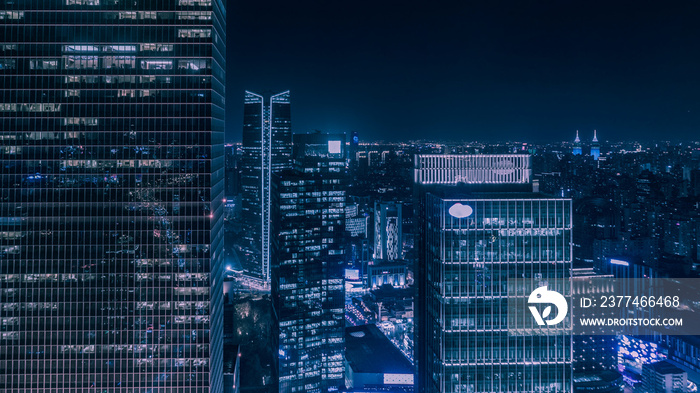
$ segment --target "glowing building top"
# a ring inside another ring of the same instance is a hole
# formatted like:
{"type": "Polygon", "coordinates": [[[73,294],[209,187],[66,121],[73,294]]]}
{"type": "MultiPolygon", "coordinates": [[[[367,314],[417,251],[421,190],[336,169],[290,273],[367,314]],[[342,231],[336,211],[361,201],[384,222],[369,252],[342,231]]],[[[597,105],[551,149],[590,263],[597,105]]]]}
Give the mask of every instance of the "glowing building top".
{"type": "Polygon", "coordinates": [[[531,180],[530,156],[526,154],[487,154],[465,155],[429,155],[416,155],[414,169],[415,181],[420,184],[457,184],[461,183],[470,184],[529,184],[531,180]]]}
{"type": "Polygon", "coordinates": [[[600,145],[597,138],[597,132],[598,131],[594,130],[594,135],[591,146],[591,156],[593,156],[594,160],[598,160],[600,155],[600,145]]]}
{"type": "Polygon", "coordinates": [[[572,153],[574,155],[581,155],[582,153],[581,142],[579,136],[579,132],[577,129],[576,133],[576,137],[574,141],[574,145],[572,153]]]}

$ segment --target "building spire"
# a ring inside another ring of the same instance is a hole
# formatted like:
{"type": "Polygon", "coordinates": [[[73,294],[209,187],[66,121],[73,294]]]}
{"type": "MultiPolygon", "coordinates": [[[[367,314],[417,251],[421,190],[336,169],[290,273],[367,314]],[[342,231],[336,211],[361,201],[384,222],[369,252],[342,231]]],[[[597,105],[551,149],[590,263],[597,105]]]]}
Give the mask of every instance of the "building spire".
{"type": "Polygon", "coordinates": [[[576,137],[574,141],[575,143],[579,143],[580,141],[579,135],[579,131],[577,129],[576,132],[576,137]]]}
{"type": "Polygon", "coordinates": [[[592,142],[598,142],[597,136],[597,132],[598,131],[594,130],[594,136],[592,142]]]}

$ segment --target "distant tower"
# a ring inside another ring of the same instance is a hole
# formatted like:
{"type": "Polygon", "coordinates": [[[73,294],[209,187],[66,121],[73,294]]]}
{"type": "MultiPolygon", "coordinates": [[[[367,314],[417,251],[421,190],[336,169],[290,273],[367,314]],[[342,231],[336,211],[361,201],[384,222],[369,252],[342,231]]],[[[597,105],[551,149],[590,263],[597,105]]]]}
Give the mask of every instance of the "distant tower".
{"type": "Polygon", "coordinates": [[[597,138],[597,132],[598,131],[594,130],[594,135],[591,146],[591,156],[593,156],[594,160],[598,160],[600,155],[600,145],[597,138]]]}
{"type": "Polygon", "coordinates": [[[582,153],[581,142],[579,136],[578,129],[576,132],[576,137],[574,141],[573,154],[574,155],[581,155],[582,153]]]}

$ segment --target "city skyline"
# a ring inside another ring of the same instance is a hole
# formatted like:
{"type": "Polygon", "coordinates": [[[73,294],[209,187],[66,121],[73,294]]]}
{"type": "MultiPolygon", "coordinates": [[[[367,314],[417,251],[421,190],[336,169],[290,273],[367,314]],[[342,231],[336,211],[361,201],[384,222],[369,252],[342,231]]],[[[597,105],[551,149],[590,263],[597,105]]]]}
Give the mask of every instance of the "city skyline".
{"type": "Polygon", "coordinates": [[[698,4],[462,2],[350,2],[194,0],[37,0],[0,2],[0,391],[11,393],[496,393],[699,393],[700,379],[700,142],[700,100],[698,4]]]}
{"type": "Polygon", "coordinates": [[[363,140],[423,139],[426,134],[445,140],[507,140],[528,139],[534,142],[569,140],[572,132],[597,129],[605,139],[616,140],[666,138],[678,140],[694,138],[700,124],[700,103],[693,93],[700,89],[700,79],[694,69],[700,58],[694,44],[700,39],[700,26],[694,21],[699,5],[691,2],[588,2],[584,4],[501,2],[379,2],[327,3],[274,1],[265,3],[231,1],[231,29],[240,37],[231,43],[230,86],[227,141],[239,140],[242,90],[290,89],[295,97],[295,130],[302,131],[346,132],[359,131],[363,140]]]}

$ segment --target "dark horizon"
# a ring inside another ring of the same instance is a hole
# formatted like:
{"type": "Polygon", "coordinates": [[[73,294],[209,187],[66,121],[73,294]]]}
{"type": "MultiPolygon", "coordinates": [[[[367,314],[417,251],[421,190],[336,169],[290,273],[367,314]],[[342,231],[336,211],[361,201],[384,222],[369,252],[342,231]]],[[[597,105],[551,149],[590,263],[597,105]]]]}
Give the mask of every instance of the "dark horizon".
{"type": "Polygon", "coordinates": [[[700,79],[695,69],[700,57],[696,44],[700,39],[700,26],[693,19],[700,9],[699,4],[642,2],[529,4],[517,2],[425,3],[386,2],[324,3],[309,2],[229,2],[229,30],[227,141],[240,141],[244,90],[291,90],[293,131],[359,132],[362,141],[425,139],[428,135],[439,139],[464,140],[516,139],[537,141],[572,140],[577,129],[584,133],[597,129],[602,140],[661,139],[685,140],[696,136],[700,119],[700,79]]]}

